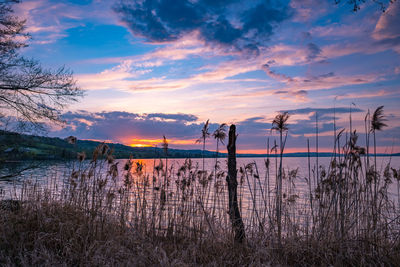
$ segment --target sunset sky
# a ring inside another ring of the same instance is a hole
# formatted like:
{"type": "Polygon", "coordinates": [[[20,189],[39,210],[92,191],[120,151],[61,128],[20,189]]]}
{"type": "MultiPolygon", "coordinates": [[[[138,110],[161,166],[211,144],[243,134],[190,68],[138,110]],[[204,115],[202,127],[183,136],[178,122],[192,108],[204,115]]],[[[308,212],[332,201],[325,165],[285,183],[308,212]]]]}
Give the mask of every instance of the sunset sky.
{"type": "MultiPolygon", "coordinates": [[[[346,0],[336,6],[333,0],[247,1],[209,0],[76,1],[27,0],[14,6],[16,14],[27,19],[27,30],[32,36],[29,47],[24,49],[24,55],[37,59],[46,67],[57,68],[64,65],[72,70],[80,87],[86,91],[85,97],[68,108],[63,116],[67,123],[66,128],[53,127],[49,135],[62,137],[73,135],[81,139],[104,140],[137,146],[160,144],[163,135],[167,136],[171,147],[189,149],[202,147],[194,141],[200,137],[202,124],[210,118],[211,132],[221,123],[236,123],[238,134],[238,151],[264,153],[268,136],[272,142],[276,135],[271,135],[271,121],[278,112],[286,111],[290,112],[287,152],[306,151],[307,137],[314,148],[315,112],[319,115],[320,146],[322,151],[332,151],[334,110],[336,114],[338,129],[349,128],[349,111],[351,107],[354,127],[360,133],[364,133],[364,117],[369,108],[372,112],[383,104],[388,126],[377,135],[380,152],[400,152],[400,0],[390,5],[384,14],[374,1],[367,1],[356,13],[346,0]]],[[[215,141],[209,138],[207,149],[215,150],[215,141]]]]}

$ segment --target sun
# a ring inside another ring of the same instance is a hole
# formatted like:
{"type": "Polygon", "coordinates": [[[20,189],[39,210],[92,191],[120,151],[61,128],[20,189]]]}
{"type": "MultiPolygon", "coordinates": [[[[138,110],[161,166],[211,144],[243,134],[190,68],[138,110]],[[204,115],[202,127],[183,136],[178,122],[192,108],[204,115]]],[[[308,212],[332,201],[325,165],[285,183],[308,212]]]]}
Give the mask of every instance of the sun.
{"type": "Polygon", "coordinates": [[[152,145],[150,144],[131,144],[128,146],[132,147],[136,147],[140,148],[145,147],[152,147],[152,145]]]}

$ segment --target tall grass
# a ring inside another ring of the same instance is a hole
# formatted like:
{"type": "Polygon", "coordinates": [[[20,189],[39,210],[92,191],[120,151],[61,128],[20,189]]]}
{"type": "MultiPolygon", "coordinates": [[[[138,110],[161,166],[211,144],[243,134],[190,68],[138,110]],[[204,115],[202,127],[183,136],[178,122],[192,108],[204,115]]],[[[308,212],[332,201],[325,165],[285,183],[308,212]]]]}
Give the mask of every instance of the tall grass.
{"type": "MultiPolygon", "coordinates": [[[[279,155],[276,144],[271,150],[268,142],[268,156],[265,162],[265,173],[259,173],[259,166],[254,162],[239,167],[238,197],[241,201],[239,207],[245,224],[246,242],[242,244],[235,243],[227,207],[226,173],[217,160],[212,170],[208,170],[188,158],[181,166],[167,165],[167,145],[165,140],[165,158],[155,161],[153,171],[147,171],[145,164],[139,160],[128,159],[121,167],[121,162],[114,159],[112,151],[106,144],[100,145],[88,161],[82,153],[63,184],[55,181],[45,186],[35,183],[25,183],[14,197],[20,204],[16,210],[4,207],[0,217],[0,264],[20,265],[41,264],[137,264],[141,265],[150,264],[260,265],[266,264],[301,265],[395,265],[400,261],[400,170],[387,165],[381,172],[375,165],[370,166],[368,142],[366,148],[358,146],[358,133],[354,130],[344,141],[343,130],[334,135],[335,153],[328,166],[312,165],[310,156],[307,160],[308,171],[305,177],[300,177],[297,168],[285,169],[282,156],[288,129],[285,124],[289,116],[278,119],[274,124],[279,133],[279,155]],[[388,187],[393,181],[397,182],[397,196],[389,195],[388,187]],[[303,179],[306,183],[307,193],[299,192],[298,185],[303,179]],[[275,150],[275,166],[271,165],[270,154],[275,150]]],[[[368,130],[366,140],[372,132],[368,130]]]]}
{"type": "Polygon", "coordinates": [[[279,172],[277,178],[276,212],[278,231],[278,241],[281,246],[282,226],[282,193],[283,171],[283,157],[284,149],[286,141],[288,129],[287,124],[287,120],[289,119],[289,115],[286,111],[285,113],[277,115],[273,121],[271,130],[275,130],[279,132],[280,150],[280,157],[279,172]],[[283,134],[286,133],[285,140],[283,140],[283,134]]]}

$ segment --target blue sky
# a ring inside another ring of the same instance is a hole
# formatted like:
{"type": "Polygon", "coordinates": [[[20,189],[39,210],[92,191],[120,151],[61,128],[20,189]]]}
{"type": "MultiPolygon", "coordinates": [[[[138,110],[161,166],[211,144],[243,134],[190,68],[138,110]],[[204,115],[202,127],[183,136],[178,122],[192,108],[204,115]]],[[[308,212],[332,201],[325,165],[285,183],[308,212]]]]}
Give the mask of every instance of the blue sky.
{"type": "MultiPolygon", "coordinates": [[[[196,148],[194,141],[198,138],[202,124],[208,119],[212,122],[211,130],[221,123],[237,123],[239,133],[238,150],[245,152],[264,152],[267,137],[275,138],[270,131],[272,119],[280,111],[290,112],[288,147],[289,151],[305,150],[307,137],[314,141],[315,123],[315,111],[320,115],[321,148],[327,151],[331,150],[334,112],[335,107],[338,128],[348,128],[349,109],[353,109],[353,126],[362,134],[365,113],[382,105],[389,120],[388,127],[378,134],[380,151],[400,151],[400,15],[400,0],[389,6],[384,14],[374,1],[366,1],[356,13],[346,0],[336,6],[333,0],[303,0],[277,1],[256,0],[244,1],[212,0],[70,1],[32,0],[15,5],[16,14],[27,19],[27,30],[32,36],[29,47],[24,50],[24,55],[38,59],[45,67],[56,68],[64,65],[73,71],[78,84],[87,92],[85,97],[65,110],[66,128],[53,127],[51,135],[61,136],[72,135],[85,139],[107,140],[132,145],[155,145],[166,134],[173,148],[196,148]]],[[[210,140],[208,145],[211,150],[215,144],[210,140]]]]}

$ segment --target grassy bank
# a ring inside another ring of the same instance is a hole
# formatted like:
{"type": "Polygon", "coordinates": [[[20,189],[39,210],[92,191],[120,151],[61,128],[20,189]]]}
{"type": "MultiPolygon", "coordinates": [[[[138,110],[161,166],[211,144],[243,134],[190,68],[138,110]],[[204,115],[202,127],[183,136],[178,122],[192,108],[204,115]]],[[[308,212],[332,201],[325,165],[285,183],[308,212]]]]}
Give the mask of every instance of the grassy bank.
{"type": "Polygon", "coordinates": [[[400,261],[399,247],[386,247],[387,253],[378,256],[360,249],[359,242],[348,242],[340,244],[327,242],[306,241],[299,239],[285,239],[281,249],[272,249],[269,240],[259,239],[252,239],[243,244],[234,244],[228,234],[217,239],[209,237],[194,239],[183,236],[149,236],[131,226],[121,225],[119,221],[112,218],[104,217],[95,220],[78,207],[52,201],[37,203],[26,203],[17,211],[3,211],[0,216],[0,264],[11,266],[21,265],[26,266],[38,265],[52,266],[57,265],[80,266],[84,265],[99,266],[127,265],[142,266],[182,266],[205,265],[215,266],[306,265],[332,265],[339,266],[382,265],[394,266],[400,261]]]}
{"type": "Polygon", "coordinates": [[[87,265],[96,266],[103,265],[107,266],[120,265],[176,265],[210,264],[220,266],[224,264],[239,265],[254,262],[268,262],[269,260],[265,253],[249,253],[249,249],[234,247],[232,243],[212,240],[192,240],[181,237],[169,238],[145,236],[133,227],[121,225],[119,221],[105,216],[95,220],[78,207],[51,201],[38,203],[26,203],[17,211],[10,211],[2,212],[0,216],[0,265],[21,265],[25,266],[40,265],[66,265],[70,266],[87,265]]]}

